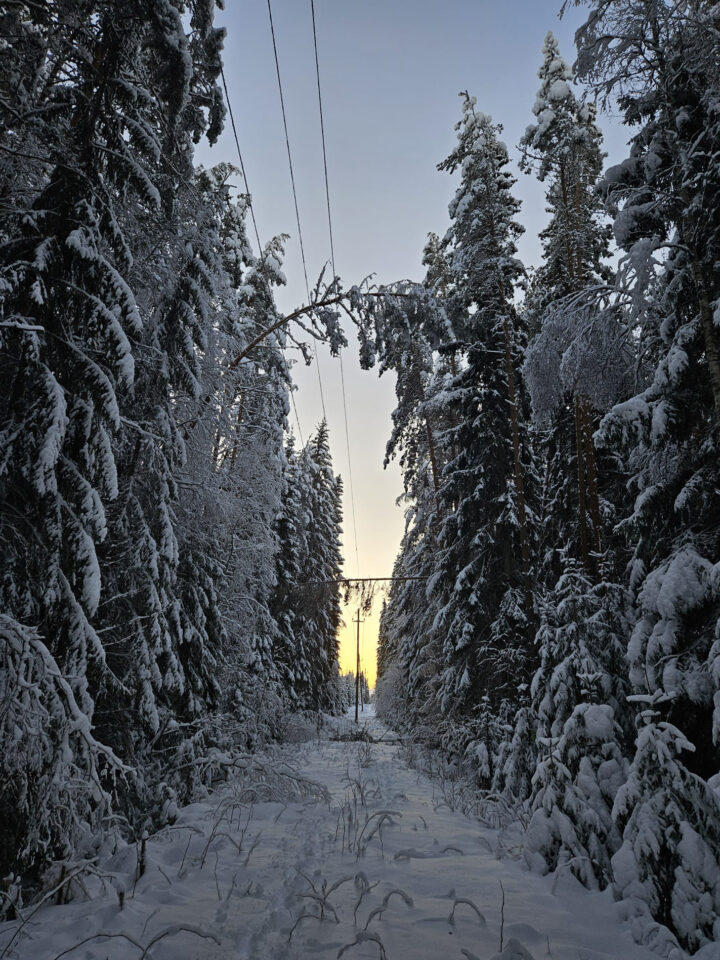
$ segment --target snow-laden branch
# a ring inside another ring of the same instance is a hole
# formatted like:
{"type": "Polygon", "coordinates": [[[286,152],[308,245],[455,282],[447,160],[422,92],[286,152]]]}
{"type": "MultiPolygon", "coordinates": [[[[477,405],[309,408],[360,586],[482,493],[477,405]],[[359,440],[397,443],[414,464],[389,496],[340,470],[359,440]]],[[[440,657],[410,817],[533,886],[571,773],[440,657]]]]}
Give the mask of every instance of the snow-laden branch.
{"type": "Polygon", "coordinates": [[[408,298],[413,295],[408,292],[403,292],[384,288],[376,291],[361,291],[359,287],[354,287],[349,290],[336,295],[326,296],[307,305],[302,306],[289,314],[281,317],[275,322],[260,332],[229,364],[229,369],[233,370],[261,343],[271,334],[304,316],[311,316],[338,306],[344,309],[354,318],[355,313],[360,309],[364,298],[385,299],[398,298],[408,298]]]}

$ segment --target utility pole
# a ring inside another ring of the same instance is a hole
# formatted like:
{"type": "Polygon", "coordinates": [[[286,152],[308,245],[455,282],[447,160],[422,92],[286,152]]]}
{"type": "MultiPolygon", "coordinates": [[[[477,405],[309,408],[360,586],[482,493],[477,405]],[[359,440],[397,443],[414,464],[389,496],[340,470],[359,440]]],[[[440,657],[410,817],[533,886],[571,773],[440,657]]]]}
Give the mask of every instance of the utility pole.
{"type": "Polygon", "coordinates": [[[357,626],[357,642],[355,688],[355,723],[358,723],[359,684],[360,680],[360,623],[365,621],[360,619],[360,610],[358,607],[357,616],[353,622],[356,622],[357,626]]]}

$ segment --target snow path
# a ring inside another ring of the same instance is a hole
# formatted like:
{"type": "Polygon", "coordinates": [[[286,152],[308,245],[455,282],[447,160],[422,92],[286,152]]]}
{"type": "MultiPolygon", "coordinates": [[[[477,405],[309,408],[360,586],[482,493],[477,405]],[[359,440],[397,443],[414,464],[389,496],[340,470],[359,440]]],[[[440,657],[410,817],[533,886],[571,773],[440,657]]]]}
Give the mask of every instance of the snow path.
{"type": "MultiPolygon", "coordinates": [[[[235,804],[232,785],[226,785],[207,801],[182,808],[176,822],[147,843],[147,870],[132,889],[137,852],[129,846],[102,864],[113,885],[89,887],[92,900],[42,908],[29,921],[7,955],[30,960],[50,960],[63,954],[77,960],[138,960],[150,940],[167,931],[147,955],[159,960],[267,960],[344,957],[354,960],[387,956],[387,960],[490,960],[499,956],[504,960],[657,960],[657,956],[634,944],[609,894],[590,894],[569,877],[554,880],[531,875],[512,855],[508,839],[438,802],[438,787],[406,765],[395,745],[315,740],[273,752],[274,759],[291,758],[303,776],[324,784],[330,799],[235,804]],[[125,907],[120,911],[116,889],[125,882],[125,907]],[[500,949],[502,895],[505,899],[502,955],[500,949]]],[[[386,732],[369,708],[363,720],[375,737],[386,732]]],[[[0,955],[17,926],[0,926],[0,955]]]]}

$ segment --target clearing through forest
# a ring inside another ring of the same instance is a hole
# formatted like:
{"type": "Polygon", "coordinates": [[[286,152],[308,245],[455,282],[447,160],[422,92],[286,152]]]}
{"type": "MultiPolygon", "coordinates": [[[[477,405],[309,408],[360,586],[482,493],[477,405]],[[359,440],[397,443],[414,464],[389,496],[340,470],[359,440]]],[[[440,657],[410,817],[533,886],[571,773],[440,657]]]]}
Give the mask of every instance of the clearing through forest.
{"type": "MultiPolygon", "coordinates": [[[[220,787],[206,800],[181,809],[174,824],[146,840],[144,873],[136,879],[140,847],[128,846],[108,857],[94,875],[83,879],[88,900],[24,910],[25,923],[19,934],[17,922],[0,926],[0,956],[44,960],[56,958],[135,960],[145,956],[161,960],[273,960],[282,958],[422,960],[529,960],[649,960],[656,955],[636,945],[609,893],[588,893],[566,872],[557,878],[532,876],[519,858],[519,827],[491,828],[452,809],[452,792],[409,766],[402,745],[336,740],[356,728],[349,719],[330,721],[314,739],[277,748],[248,761],[244,774],[220,787]]],[[[393,738],[366,706],[362,721],[372,738],[393,738]]]]}

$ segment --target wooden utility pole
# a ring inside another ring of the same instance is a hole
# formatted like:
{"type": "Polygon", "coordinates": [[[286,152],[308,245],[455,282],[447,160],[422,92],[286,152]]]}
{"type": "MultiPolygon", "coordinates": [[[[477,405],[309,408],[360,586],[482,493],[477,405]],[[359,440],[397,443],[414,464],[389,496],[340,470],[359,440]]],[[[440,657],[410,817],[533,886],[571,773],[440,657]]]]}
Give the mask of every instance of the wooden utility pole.
{"type": "Polygon", "coordinates": [[[355,723],[358,723],[359,686],[360,678],[360,623],[365,621],[360,619],[360,610],[358,607],[357,616],[353,622],[356,622],[357,626],[356,668],[355,685],[355,723]]]}

